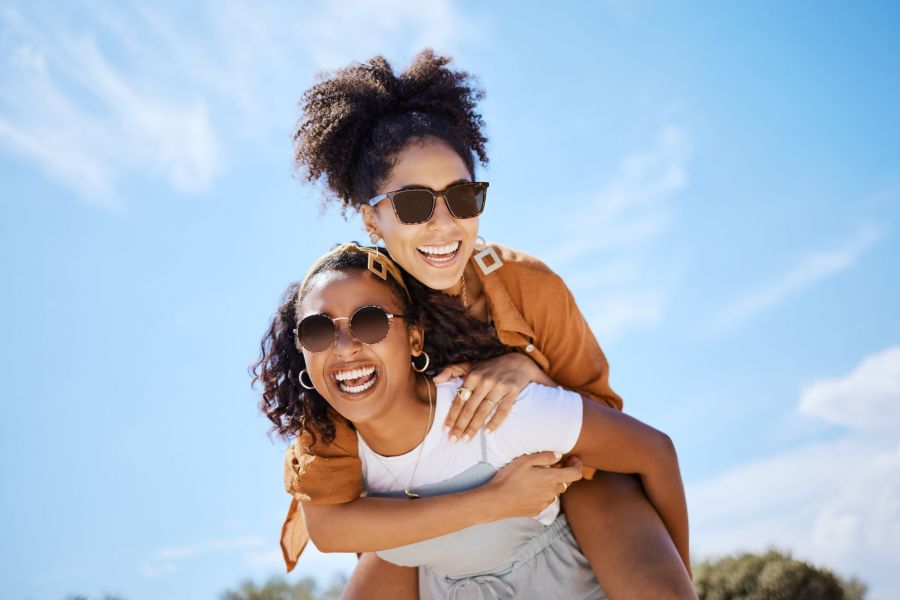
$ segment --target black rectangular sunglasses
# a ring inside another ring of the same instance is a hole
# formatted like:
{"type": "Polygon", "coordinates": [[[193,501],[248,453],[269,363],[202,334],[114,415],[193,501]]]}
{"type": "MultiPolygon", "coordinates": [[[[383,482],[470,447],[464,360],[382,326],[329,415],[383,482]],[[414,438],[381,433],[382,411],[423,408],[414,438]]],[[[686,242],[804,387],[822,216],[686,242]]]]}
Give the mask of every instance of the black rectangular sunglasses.
{"type": "Polygon", "coordinates": [[[395,213],[399,221],[404,224],[415,224],[427,222],[433,217],[437,196],[443,196],[449,211],[454,218],[461,219],[472,218],[481,214],[485,204],[486,190],[489,184],[485,182],[464,182],[447,187],[444,191],[437,191],[427,188],[413,188],[394,191],[376,196],[368,200],[367,204],[373,206],[386,199],[390,199],[395,213]]]}

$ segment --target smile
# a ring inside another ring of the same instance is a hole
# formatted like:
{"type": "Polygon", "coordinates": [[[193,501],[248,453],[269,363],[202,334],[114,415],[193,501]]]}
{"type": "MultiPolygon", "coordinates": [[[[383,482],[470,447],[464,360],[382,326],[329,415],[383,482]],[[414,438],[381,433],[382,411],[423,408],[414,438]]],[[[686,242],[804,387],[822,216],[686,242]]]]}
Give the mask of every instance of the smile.
{"type": "Polygon", "coordinates": [[[435,266],[443,266],[450,263],[456,258],[461,242],[458,240],[453,242],[441,245],[425,245],[416,247],[418,251],[427,262],[435,266]]]}
{"type": "Polygon", "coordinates": [[[356,368],[337,371],[333,374],[341,391],[346,394],[359,394],[371,388],[376,383],[377,377],[377,372],[374,366],[365,366],[356,368]]]}

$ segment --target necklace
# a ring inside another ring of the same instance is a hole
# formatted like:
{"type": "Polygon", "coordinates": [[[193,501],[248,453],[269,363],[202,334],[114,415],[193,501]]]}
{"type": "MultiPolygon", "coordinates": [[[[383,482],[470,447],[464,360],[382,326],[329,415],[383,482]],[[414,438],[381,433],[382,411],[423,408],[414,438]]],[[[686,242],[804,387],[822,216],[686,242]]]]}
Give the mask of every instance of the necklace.
{"type": "Polygon", "coordinates": [[[423,437],[419,447],[415,463],[408,485],[404,487],[397,477],[385,463],[377,453],[373,451],[372,454],[382,466],[392,477],[398,486],[402,488],[404,493],[408,499],[417,499],[421,496],[410,491],[414,480],[424,446],[425,440],[430,429],[434,410],[434,406],[433,402],[430,382],[423,376],[425,380],[428,392],[429,406],[429,415],[423,437]]]}
{"type": "Polygon", "coordinates": [[[463,274],[461,281],[461,289],[459,295],[463,305],[465,308],[469,308],[465,275],[463,274]]]}

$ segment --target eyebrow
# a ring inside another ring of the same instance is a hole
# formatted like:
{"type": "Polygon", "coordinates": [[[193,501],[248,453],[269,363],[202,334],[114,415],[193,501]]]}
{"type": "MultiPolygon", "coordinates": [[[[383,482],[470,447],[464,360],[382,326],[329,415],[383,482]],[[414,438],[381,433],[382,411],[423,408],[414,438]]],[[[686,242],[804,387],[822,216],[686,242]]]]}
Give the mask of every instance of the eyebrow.
{"type": "MultiPolygon", "coordinates": [[[[392,191],[403,191],[413,189],[424,189],[432,191],[437,191],[427,186],[419,184],[411,184],[392,191]]],[[[450,187],[464,183],[471,183],[471,180],[467,179],[459,179],[445,186],[445,190],[450,187]]]]}

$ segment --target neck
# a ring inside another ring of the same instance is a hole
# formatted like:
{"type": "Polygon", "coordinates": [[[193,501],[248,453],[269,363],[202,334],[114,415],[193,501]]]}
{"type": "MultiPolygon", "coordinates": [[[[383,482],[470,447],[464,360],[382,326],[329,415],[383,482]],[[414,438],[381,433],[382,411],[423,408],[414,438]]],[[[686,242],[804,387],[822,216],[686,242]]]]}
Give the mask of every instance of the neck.
{"type": "Polygon", "coordinates": [[[433,405],[435,401],[435,391],[430,380],[411,372],[409,380],[403,391],[399,392],[391,407],[384,415],[365,423],[355,424],[358,432],[372,450],[383,456],[395,456],[404,454],[416,448],[423,440],[431,426],[429,416],[433,414],[433,405]],[[432,407],[429,406],[429,392],[431,396],[432,407]]]}
{"type": "MultiPolygon", "coordinates": [[[[473,270],[474,268],[470,261],[466,266],[463,274],[466,284],[466,297],[468,312],[474,316],[485,322],[487,321],[487,307],[484,301],[483,286],[481,280],[473,270]]],[[[445,293],[452,296],[460,296],[463,288],[461,280],[451,287],[443,291],[445,293]]]]}

